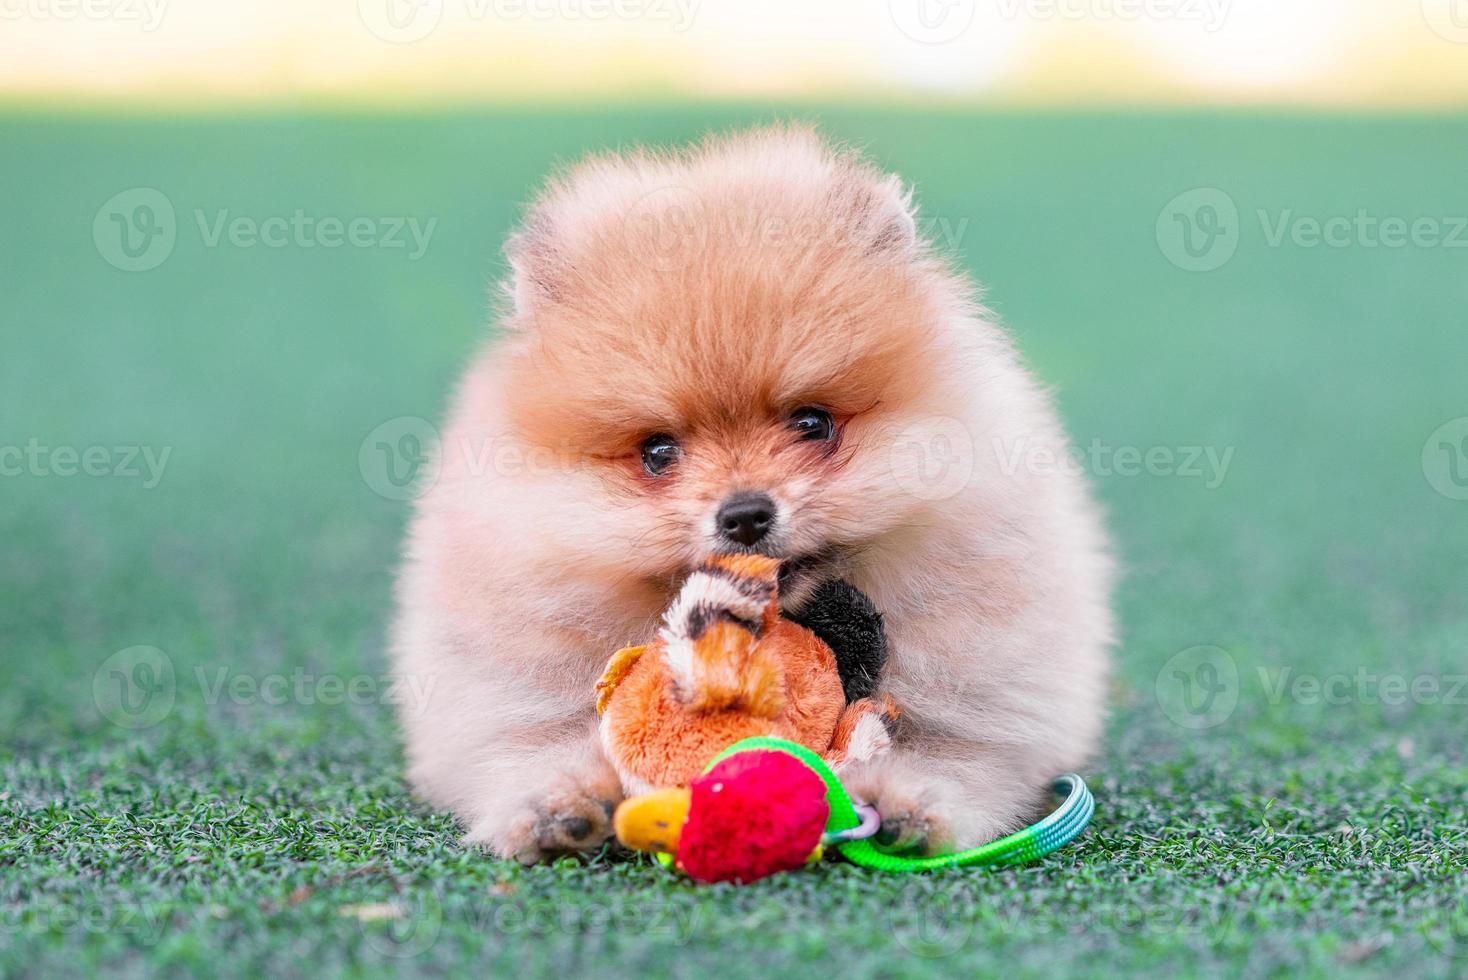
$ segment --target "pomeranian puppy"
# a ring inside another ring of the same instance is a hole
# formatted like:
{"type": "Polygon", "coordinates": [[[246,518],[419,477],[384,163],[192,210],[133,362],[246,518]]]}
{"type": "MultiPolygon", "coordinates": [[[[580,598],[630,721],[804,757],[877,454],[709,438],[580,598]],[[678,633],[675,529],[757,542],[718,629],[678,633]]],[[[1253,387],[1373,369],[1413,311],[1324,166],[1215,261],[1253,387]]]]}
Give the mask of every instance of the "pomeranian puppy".
{"type": "Polygon", "coordinates": [[[783,606],[794,614],[815,585],[838,576],[868,594],[885,617],[890,652],[880,685],[902,710],[891,751],[845,775],[852,793],[880,809],[883,842],[935,850],[973,846],[1027,823],[1044,805],[1052,776],[1084,765],[1100,736],[1111,630],[1109,559],[1098,513],[1073,465],[1054,408],[964,279],[924,241],[905,185],[805,128],[780,126],[713,139],[683,151],[591,157],[549,182],[506,247],[511,266],[501,336],[468,368],[443,431],[437,480],[420,494],[406,545],[392,645],[395,670],[420,693],[402,713],[411,783],[428,800],[457,814],[473,842],[526,862],[600,846],[622,791],[598,741],[594,685],[614,649],[650,638],[686,574],[712,553],[754,552],[782,559],[783,606]]]}

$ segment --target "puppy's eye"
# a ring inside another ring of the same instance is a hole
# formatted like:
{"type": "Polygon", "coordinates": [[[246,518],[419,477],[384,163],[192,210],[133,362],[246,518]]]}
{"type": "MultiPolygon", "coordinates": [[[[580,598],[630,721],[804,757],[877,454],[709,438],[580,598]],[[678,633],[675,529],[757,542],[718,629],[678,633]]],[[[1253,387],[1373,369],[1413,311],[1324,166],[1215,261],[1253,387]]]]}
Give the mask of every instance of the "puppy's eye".
{"type": "Polygon", "coordinates": [[[661,475],[681,457],[681,448],[673,437],[662,432],[648,437],[641,446],[641,458],[644,469],[649,475],[656,476],[661,475]]]}
{"type": "Polygon", "coordinates": [[[813,407],[804,407],[793,412],[789,419],[789,426],[803,441],[827,441],[835,435],[834,421],[828,412],[822,409],[813,407]]]}

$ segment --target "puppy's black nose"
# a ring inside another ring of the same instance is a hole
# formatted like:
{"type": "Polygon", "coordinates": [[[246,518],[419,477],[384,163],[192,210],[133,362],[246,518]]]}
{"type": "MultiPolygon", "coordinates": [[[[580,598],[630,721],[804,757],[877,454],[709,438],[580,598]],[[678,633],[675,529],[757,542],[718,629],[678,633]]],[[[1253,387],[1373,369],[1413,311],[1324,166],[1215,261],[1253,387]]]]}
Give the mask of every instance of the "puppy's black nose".
{"type": "Polygon", "coordinates": [[[729,498],[721,506],[716,516],[719,531],[726,539],[747,546],[752,546],[766,536],[775,519],[775,503],[768,495],[761,493],[740,493],[729,498]]]}

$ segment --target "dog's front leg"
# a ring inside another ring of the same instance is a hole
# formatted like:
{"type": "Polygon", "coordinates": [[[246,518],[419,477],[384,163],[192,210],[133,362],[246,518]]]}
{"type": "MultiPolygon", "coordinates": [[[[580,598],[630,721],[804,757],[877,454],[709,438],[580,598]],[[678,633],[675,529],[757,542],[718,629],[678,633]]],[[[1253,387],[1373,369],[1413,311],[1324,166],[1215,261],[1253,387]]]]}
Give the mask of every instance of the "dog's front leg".
{"type": "Polygon", "coordinates": [[[877,841],[885,845],[934,853],[971,848],[1016,830],[1030,822],[1041,807],[1046,790],[1020,764],[987,746],[945,740],[941,743],[897,744],[877,758],[842,771],[842,778],[853,798],[876,806],[882,821],[877,841]]]}
{"type": "Polygon", "coordinates": [[[622,795],[619,779],[601,751],[594,724],[587,722],[556,732],[541,729],[510,734],[479,765],[484,768],[476,782],[487,789],[475,803],[466,840],[484,846],[497,856],[534,864],[563,854],[594,851],[612,836],[612,814],[622,795]]]}

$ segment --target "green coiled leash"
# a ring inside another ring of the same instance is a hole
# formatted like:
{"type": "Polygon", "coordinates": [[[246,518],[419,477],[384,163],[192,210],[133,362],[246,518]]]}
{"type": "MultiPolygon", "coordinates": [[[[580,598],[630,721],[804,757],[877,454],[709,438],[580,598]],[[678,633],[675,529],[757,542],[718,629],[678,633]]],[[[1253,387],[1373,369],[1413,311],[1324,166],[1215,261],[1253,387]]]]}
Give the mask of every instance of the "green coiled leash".
{"type": "Polygon", "coordinates": [[[850,798],[839,779],[820,756],[802,745],[779,738],[759,736],[741,740],[720,753],[709,764],[709,769],[736,752],[753,749],[777,750],[792,755],[817,773],[825,781],[830,812],[823,842],[836,849],[843,857],[857,865],[883,871],[924,871],[952,867],[1015,865],[1036,860],[1065,846],[1084,831],[1096,810],[1094,798],[1080,775],[1066,773],[1053,780],[1053,790],[1064,799],[1058,808],[1037,823],[995,841],[960,852],[931,856],[912,856],[882,850],[869,839],[875,831],[871,813],[863,814],[850,798]]]}

